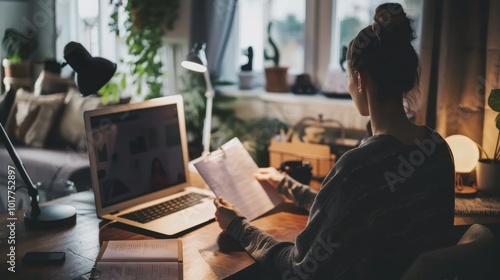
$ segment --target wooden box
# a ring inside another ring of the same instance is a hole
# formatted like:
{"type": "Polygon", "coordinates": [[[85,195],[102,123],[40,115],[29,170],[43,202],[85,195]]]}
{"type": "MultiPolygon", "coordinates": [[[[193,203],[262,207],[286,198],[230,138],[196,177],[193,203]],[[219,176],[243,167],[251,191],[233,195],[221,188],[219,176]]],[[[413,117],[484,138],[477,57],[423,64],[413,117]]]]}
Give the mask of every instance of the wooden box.
{"type": "Polygon", "coordinates": [[[273,139],[270,143],[269,149],[270,159],[270,166],[275,167],[279,167],[282,162],[294,160],[307,160],[312,164],[313,170],[312,168],[313,177],[318,178],[324,178],[328,173],[335,163],[336,158],[335,154],[331,154],[330,147],[326,145],[306,143],[304,142],[280,142],[273,139]]]}

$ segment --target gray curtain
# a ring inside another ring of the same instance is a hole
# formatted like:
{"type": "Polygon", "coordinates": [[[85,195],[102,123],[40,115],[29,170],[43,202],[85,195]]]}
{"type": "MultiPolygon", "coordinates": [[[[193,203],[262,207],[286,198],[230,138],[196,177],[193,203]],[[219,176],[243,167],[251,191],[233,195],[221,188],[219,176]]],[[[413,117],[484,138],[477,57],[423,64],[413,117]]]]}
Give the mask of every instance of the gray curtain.
{"type": "Polygon", "coordinates": [[[424,5],[420,56],[421,60],[420,98],[421,102],[420,110],[417,116],[417,122],[431,126],[444,136],[455,134],[466,135],[478,143],[482,143],[483,135],[483,124],[484,120],[486,63],[487,59],[486,45],[489,29],[493,28],[488,21],[490,1],[486,0],[425,0],[424,5]]]}
{"type": "Polygon", "coordinates": [[[232,27],[238,0],[193,0],[192,5],[190,39],[190,47],[196,42],[203,42],[207,43],[207,47],[206,52],[209,70],[212,77],[217,79],[220,75],[221,65],[229,35],[232,27]]]}

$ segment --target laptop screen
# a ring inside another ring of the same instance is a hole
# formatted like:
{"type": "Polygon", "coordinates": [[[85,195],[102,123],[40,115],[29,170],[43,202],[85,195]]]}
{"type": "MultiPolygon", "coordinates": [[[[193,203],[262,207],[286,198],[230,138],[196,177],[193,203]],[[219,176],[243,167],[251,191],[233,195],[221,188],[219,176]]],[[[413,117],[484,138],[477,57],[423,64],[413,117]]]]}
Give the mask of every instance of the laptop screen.
{"type": "Polygon", "coordinates": [[[160,106],[94,116],[90,117],[90,124],[92,131],[92,139],[88,139],[89,147],[89,153],[92,153],[96,161],[98,183],[101,196],[101,207],[105,207],[172,187],[186,182],[185,165],[182,149],[178,109],[176,104],[169,104],[160,106]]]}

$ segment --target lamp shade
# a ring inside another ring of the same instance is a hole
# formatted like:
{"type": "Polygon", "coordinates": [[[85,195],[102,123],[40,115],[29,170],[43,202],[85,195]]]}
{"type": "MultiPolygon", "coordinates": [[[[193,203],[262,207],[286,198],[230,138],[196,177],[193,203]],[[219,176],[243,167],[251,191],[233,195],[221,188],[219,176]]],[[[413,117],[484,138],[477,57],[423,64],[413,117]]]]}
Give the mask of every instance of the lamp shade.
{"type": "Polygon", "coordinates": [[[479,159],[480,155],[479,149],[477,145],[474,141],[467,137],[463,135],[452,135],[445,138],[453,154],[455,167],[455,171],[459,173],[467,173],[472,172],[475,168],[479,159]]]}
{"type": "Polygon", "coordinates": [[[99,57],[92,57],[90,53],[79,43],[73,42],[69,42],[64,49],[64,58],[77,74],[77,85],[82,95],[86,96],[95,93],[111,79],[116,71],[117,65],[106,59],[99,57]]]}
{"type": "Polygon", "coordinates": [[[189,70],[197,72],[206,72],[207,70],[207,61],[205,52],[206,44],[204,43],[195,43],[192,48],[190,52],[186,58],[186,60],[181,62],[181,66],[189,70]]]}

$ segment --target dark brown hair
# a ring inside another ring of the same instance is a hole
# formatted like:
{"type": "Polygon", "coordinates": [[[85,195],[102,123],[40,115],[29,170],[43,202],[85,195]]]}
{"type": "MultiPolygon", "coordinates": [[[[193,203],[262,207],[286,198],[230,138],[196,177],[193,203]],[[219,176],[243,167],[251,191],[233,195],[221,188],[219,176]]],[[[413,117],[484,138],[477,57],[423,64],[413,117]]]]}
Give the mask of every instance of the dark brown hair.
{"type": "Polygon", "coordinates": [[[411,44],[415,38],[415,33],[412,27],[412,21],[408,18],[401,5],[396,3],[386,3],[378,6],[375,12],[373,24],[362,29],[354,39],[350,42],[347,57],[350,71],[366,72],[371,76],[375,84],[377,91],[377,98],[385,100],[389,99],[400,100],[418,84],[419,76],[419,60],[415,50],[411,44]]]}

